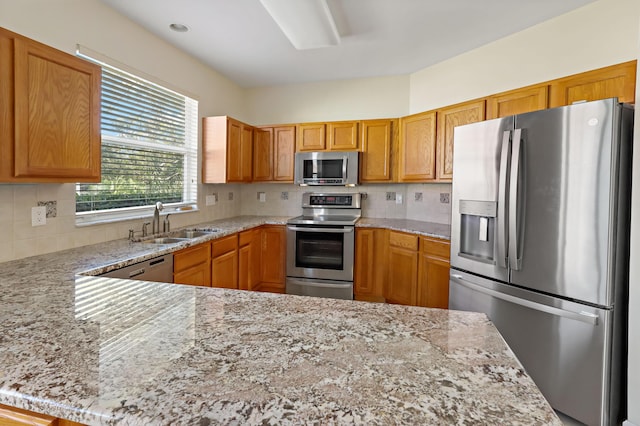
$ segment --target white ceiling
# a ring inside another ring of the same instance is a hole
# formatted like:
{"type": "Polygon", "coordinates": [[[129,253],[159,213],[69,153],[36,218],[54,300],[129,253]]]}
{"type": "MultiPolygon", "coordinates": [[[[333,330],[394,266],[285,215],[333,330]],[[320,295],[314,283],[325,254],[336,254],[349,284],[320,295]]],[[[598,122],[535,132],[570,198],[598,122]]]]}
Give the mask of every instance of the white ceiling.
{"type": "Polygon", "coordinates": [[[327,0],[341,37],[340,46],[310,50],[296,50],[282,32],[258,0],[100,0],[165,40],[198,58],[242,87],[256,87],[318,81],[407,74],[411,73],[590,3],[595,0],[327,0]],[[190,32],[177,33],[168,29],[170,23],[180,23],[189,26],[190,32]]]}

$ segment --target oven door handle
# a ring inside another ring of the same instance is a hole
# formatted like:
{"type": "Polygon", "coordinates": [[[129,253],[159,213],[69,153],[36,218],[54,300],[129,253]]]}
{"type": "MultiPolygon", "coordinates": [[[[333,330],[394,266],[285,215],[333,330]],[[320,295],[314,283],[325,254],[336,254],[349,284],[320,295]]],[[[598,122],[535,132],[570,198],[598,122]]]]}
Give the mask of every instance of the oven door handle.
{"type": "Polygon", "coordinates": [[[319,232],[317,233],[349,233],[353,232],[354,228],[353,227],[345,228],[325,228],[307,227],[287,226],[287,229],[294,231],[319,232]]]}

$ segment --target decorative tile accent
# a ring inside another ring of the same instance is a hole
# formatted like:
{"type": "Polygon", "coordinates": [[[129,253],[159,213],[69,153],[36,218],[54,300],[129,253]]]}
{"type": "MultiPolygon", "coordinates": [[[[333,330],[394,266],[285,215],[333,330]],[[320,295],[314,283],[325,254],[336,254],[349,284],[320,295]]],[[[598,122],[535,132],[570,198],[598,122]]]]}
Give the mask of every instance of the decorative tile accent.
{"type": "Polygon", "coordinates": [[[289,198],[289,193],[287,191],[283,191],[282,193],[281,191],[281,200],[288,200],[289,198]]]}
{"type": "Polygon", "coordinates": [[[55,218],[57,215],[57,201],[38,201],[38,206],[46,206],[46,218],[55,218]]]}

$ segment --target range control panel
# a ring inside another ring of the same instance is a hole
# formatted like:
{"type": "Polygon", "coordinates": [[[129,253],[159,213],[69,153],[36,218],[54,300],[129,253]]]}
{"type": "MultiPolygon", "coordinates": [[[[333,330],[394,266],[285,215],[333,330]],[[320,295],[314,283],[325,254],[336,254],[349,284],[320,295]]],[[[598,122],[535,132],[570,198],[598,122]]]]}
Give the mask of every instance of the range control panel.
{"type": "Polygon", "coordinates": [[[360,208],[360,193],[333,193],[329,194],[325,193],[303,193],[303,207],[348,208],[360,208]]]}

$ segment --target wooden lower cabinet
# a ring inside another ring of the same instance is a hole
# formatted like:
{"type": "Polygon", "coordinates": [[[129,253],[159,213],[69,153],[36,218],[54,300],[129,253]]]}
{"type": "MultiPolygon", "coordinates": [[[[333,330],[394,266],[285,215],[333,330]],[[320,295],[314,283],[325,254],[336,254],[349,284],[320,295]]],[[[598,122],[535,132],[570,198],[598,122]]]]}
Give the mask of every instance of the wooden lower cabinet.
{"type": "Polygon", "coordinates": [[[238,234],[233,234],[216,240],[212,241],[211,268],[211,286],[216,287],[238,289],[238,234]]]}
{"type": "Polygon", "coordinates": [[[82,426],[82,424],[68,420],[58,418],[51,416],[33,412],[0,404],[0,425],[5,426],[21,426],[25,425],[36,426],[82,426]]]}
{"type": "Polygon", "coordinates": [[[388,303],[393,303],[409,305],[416,305],[417,297],[418,257],[418,236],[394,231],[389,231],[388,264],[387,279],[385,285],[385,298],[388,303]]]}
{"type": "Polygon", "coordinates": [[[245,231],[239,233],[238,242],[238,288],[242,290],[255,290],[259,285],[261,278],[261,240],[262,230],[261,227],[245,231]]]}
{"type": "Polygon", "coordinates": [[[284,225],[263,225],[261,235],[261,278],[257,290],[281,293],[285,293],[286,263],[286,230],[284,225]]]}
{"type": "Polygon", "coordinates": [[[174,283],[202,286],[211,286],[211,243],[205,243],[189,247],[174,253],[174,283]]]}
{"type": "Polygon", "coordinates": [[[440,308],[448,309],[449,291],[450,251],[450,242],[445,240],[434,238],[420,237],[420,252],[418,270],[417,306],[440,308]]]}
{"type": "Polygon", "coordinates": [[[384,290],[384,286],[386,279],[386,274],[388,238],[388,231],[383,229],[371,228],[358,228],[356,231],[354,277],[354,296],[355,300],[378,302],[385,302],[384,290]]]}

